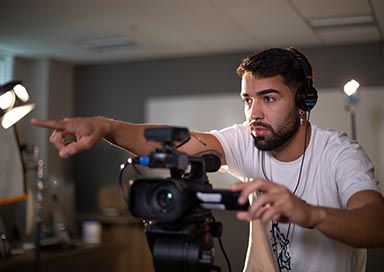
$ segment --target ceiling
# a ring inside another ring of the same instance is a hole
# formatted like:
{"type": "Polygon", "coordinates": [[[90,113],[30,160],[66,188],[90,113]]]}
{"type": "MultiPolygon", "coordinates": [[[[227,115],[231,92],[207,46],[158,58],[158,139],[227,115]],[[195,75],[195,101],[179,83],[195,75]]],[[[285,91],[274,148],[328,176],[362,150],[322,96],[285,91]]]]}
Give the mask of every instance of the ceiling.
{"type": "Polygon", "coordinates": [[[18,0],[0,2],[0,50],[19,56],[38,57],[46,57],[78,63],[110,62],[235,52],[268,47],[308,47],[382,41],[384,36],[384,0],[378,0],[107,0],[18,0]]]}

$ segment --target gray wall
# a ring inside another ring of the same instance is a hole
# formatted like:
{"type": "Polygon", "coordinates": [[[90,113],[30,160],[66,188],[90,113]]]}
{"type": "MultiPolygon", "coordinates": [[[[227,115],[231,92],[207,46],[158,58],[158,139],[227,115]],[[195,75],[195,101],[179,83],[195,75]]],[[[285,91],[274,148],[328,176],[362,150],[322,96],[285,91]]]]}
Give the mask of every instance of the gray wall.
{"type": "Polygon", "coordinates": [[[65,116],[72,116],[74,111],[74,70],[72,65],[68,63],[60,62],[45,58],[39,59],[15,58],[14,65],[13,78],[22,80],[27,88],[31,98],[31,102],[36,105],[34,110],[25,118],[20,121],[18,125],[23,142],[29,145],[37,145],[40,149],[40,157],[47,165],[48,176],[52,174],[70,178],[72,174],[71,162],[60,159],[57,155],[56,149],[47,142],[51,131],[44,129],[38,129],[30,124],[30,118],[32,117],[56,119],[65,116]]]}
{"type": "MultiPolygon", "coordinates": [[[[12,78],[22,80],[24,84],[27,88],[31,98],[31,102],[36,104],[35,109],[18,123],[17,126],[22,143],[30,147],[34,146],[38,146],[40,150],[40,158],[46,163],[45,174],[46,179],[53,177],[63,179],[68,182],[72,181],[72,161],[59,158],[55,148],[48,141],[50,131],[46,129],[42,129],[35,127],[30,124],[30,117],[47,118],[60,118],[64,116],[72,116],[74,108],[74,70],[72,64],[44,58],[33,58],[15,57],[13,65],[12,78]]],[[[16,221],[16,225],[23,241],[29,241],[33,239],[34,219],[34,198],[33,194],[35,181],[32,168],[27,170],[27,198],[21,202],[15,203],[13,208],[9,207],[13,215],[17,214],[16,221]]],[[[64,211],[65,215],[69,214],[72,205],[69,203],[64,211]]],[[[26,160],[30,163],[31,157],[24,152],[26,160]]],[[[69,222],[75,220],[65,217],[69,222]]],[[[66,200],[72,200],[69,196],[66,200]]],[[[14,220],[12,215],[10,220],[14,220]]],[[[67,186],[73,186],[71,183],[67,186]]]]}
{"type": "MultiPolygon", "coordinates": [[[[145,100],[155,96],[190,95],[238,93],[240,89],[240,81],[235,72],[241,58],[254,52],[241,52],[236,54],[169,59],[136,62],[95,65],[80,65],[75,67],[75,116],[82,116],[102,115],[133,122],[144,122],[145,100]]],[[[378,43],[332,47],[312,48],[301,48],[313,64],[315,75],[315,85],[319,88],[338,88],[352,77],[360,81],[363,86],[384,86],[384,76],[383,45],[378,43]]],[[[127,154],[123,151],[102,143],[94,149],[78,155],[74,158],[74,176],[77,194],[77,207],[79,212],[87,212],[96,210],[96,195],[98,187],[107,184],[117,184],[118,172],[118,166],[127,158],[127,154]]],[[[233,213],[217,212],[218,220],[224,221],[224,242],[233,265],[233,271],[240,271],[244,260],[248,229],[247,225],[236,220],[233,213]]],[[[382,250],[370,250],[370,256],[368,266],[368,271],[378,271],[380,256],[384,256],[382,250]]],[[[225,268],[225,263],[219,253],[218,264],[225,268]]]]}

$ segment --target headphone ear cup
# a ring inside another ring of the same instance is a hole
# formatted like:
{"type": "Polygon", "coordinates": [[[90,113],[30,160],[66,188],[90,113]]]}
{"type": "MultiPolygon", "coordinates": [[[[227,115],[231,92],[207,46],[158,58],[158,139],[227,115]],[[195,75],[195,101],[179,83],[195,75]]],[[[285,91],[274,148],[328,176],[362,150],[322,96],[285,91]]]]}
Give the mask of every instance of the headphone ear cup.
{"type": "Polygon", "coordinates": [[[300,109],[304,111],[308,111],[312,110],[315,105],[316,105],[318,97],[317,90],[312,86],[308,86],[304,85],[300,87],[299,87],[296,93],[295,98],[296,106],[300,109]]]}

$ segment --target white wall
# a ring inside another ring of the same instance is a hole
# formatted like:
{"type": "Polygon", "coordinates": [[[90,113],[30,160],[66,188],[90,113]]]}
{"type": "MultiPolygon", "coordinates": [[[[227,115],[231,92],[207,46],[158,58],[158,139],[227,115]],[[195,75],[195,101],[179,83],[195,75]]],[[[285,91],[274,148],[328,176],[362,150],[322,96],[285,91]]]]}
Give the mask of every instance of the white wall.
{"type": "MultiPolygon", "coordinates": [[[[219,129],[236,123],[240,123],[244,121],[244,116],[241,99],[239,95],[230,95],[227,94],[218,96],[217,95],[199,96],[179,96],[164,98],[152,98],[147,101],[146,106],[146,121],[152,123],[162,123],[171,125],[188,127],[190,130],[209,131],[213,129],[219,129]]],[[[231,184],[237,180],[228,174],[216,173],[210,173],[209,178],[214,187],[219,188],[228,188],[231,184]]]]}
{"type": "MultiPolygon", "coordinates": [[[[178,96],[162,98],[152,98],[147,101],[146,106],[146,121],[156,123],[161,123],[181,126],[185,126],[192,130],[198,130],[207,131],[224,127],[235,123],[244,122],[244,115],[241,101],[238,94],[230,95],[212,96],[178,96]]],[[[384,87],[375,87],[365,88],[361,87],[360,102],[357,107],[356,112],[356,121],[357,139],[366,151],[376,167],[376,179],[384,181],[384,140],[384,108],[382,104],[384,100],[384,87]]],[[[319,92],[319,98],[318,103],[311,114],[311,121],[321,127],[326,127],[344,131],[350,135],[351,128],[350,115],[345,109],[344,96],[340,90],[332,89],[321,89],[319,92]]],[[[214,174],[210,178],[215,187],[227,187],[234,179],[229,177],[214,174]]],[[[381,186],[384,192],[384,186],[382,182],[381,186]]]]}
{"type": "MultiPolygon", "coordinates": [[[[384,87],[379,87],[361,88],[360,101],[356,109],[356,128],[357,140],[363,147],[368,154],[375,166],[375,174],[380,183],[382,191],[384,191],[384,110],[382,103],[384,100],[384,87]]],[[[321,90],[320,93],[318,104],[314,110],[311,118],[313,122],[322,127],[328,127],[344,131],[351,135],[351,126],[350,115],[345,109],[344,96],[340,90],[329,89],[327,90],[321,90]]]]}

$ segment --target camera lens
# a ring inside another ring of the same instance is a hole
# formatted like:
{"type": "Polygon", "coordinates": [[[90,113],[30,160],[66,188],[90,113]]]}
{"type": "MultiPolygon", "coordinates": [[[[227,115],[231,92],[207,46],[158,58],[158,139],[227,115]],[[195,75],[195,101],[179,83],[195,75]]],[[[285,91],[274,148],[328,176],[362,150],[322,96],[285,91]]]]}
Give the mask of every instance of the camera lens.
{"type": "Polygon", "coordinates": [[[163,212],[167,212],[169,208],[173,206],[174,202],[174,197],[173,193],[169,190],[165,189],[161,189],[163,190],[158,191],[156,198],[158,204],[162,210],[163,212]]]}

